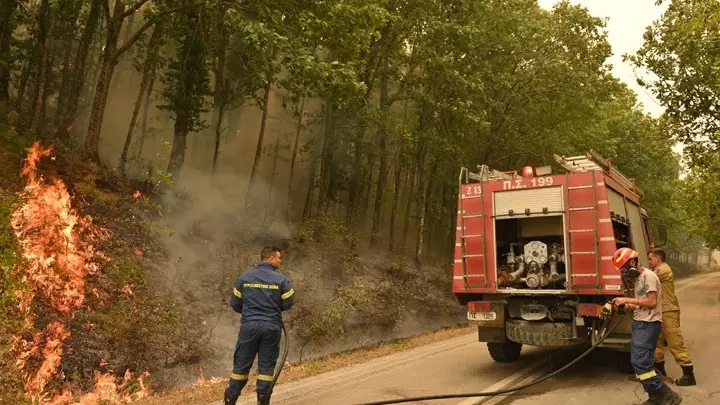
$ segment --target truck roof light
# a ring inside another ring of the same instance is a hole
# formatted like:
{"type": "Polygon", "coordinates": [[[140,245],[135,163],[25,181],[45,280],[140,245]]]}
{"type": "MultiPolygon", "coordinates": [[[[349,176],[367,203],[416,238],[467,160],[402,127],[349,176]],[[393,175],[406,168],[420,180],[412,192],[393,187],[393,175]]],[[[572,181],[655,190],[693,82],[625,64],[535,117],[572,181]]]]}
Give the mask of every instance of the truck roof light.
{"type": "Polygon", "coordinates": [[[549,166],[543,166],[535,168],[535,175],[540,176],[546,176],[552,174],[552,166],[547,165],[549,166]]]}
{"type": "Polygon", "coordinates": [[[530,178],[533,177],[534,173],[533,167],[529,166],[525,166],[522,170],[522,176],[526,178],[530,178]]]}

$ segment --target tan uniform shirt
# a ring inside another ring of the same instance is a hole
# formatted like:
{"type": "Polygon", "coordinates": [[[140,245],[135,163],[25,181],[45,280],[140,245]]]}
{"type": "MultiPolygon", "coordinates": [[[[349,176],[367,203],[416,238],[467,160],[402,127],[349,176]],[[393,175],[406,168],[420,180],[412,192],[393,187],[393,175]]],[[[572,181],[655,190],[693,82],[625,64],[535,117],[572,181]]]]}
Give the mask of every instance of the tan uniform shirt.
{"type": "Polygon", "coordinates": [[[662,321],[662,294],[660,281],[657,275],[650,269],[642,268],[642,271],[635,283],[635,297],[641,299],[647,298],[648,292],[658,292],[657,304],[654,308],[638,307],[634,310],[633,319],[637,321],[653,322],[658,321],[662,321]]]}
{"type": "Polygon", "coordinates": [[[662,263],[654,269],[661,283],[662,288],[663,303],[662,310],[663,312],[680,311],[678,300],[675,294],[674,281],[674,276],[670,267],[667,263],[662,263]]]}

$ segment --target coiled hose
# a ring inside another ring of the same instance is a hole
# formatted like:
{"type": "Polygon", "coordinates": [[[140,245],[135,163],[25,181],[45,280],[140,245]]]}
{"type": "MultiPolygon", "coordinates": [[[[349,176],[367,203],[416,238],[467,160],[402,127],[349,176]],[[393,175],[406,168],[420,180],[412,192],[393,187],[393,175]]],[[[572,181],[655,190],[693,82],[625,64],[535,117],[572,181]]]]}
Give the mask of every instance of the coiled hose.
{"type": "Polygon", "coordinates": [[[501,395],[519,391],[538,384],[551,378],[564,371],[584,358],[601,344],[619,325],[625,317],[625,313],[622,312],[620,318],[607,332],[600,336],[599,340],[588,349],[576,358],[561,368],[551,373],[523,385],[501,390],[489,392],[446,394],[417,397],[371,402],[356,405],[380,405],[393,404],[434,400],[445,399],[494,396],[501,395]]]}

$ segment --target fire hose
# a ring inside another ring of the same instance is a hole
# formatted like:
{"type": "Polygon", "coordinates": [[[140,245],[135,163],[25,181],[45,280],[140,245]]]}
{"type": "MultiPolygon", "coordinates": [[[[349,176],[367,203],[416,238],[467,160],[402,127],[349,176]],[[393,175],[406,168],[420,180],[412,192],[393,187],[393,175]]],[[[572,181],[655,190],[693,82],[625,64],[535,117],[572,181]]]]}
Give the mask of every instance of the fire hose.
{"type": "MultiPolygon", "coordinates": [[[[561,373],[577,363],[588,355],[600,345],[620,324],[624,319],[626,315],[624,306],[620,306],[619,310],[620,318],[611,328],[603,327],[602,332],[597,341],[581,354],[564,366],[546,375],[525,384],[501,390],[487,392],[469,393],[445,394],[415,397],[380,401],[364,403],[354,405],[383,405],[434,400],[460,398],[483,397],[503,395],[523,390],[547,380],[561,373]]],[[[269,397],[286,361],[289,343],[284,325],[283,324],[282,329],[285,340],[284,350],[281,364],[275,374],[269,390],[269,397]]],[[[612,316],[605,318],[609,321],[612,316]]]]}

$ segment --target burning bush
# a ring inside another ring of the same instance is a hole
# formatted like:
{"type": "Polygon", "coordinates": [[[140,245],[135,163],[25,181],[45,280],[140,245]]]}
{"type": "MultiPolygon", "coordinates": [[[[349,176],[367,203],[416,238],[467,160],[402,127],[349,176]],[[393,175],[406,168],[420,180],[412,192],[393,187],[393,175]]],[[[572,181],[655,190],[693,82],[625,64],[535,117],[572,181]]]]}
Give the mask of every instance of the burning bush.
{"type": "MultiPolygon", "coordinates": [[[[148,375],[145,371],[159,368],[162,363],[184,361],[195,353],[199,332],[192,335],[188,324],[171,306],[153,294],[147,284],[145,271],[128,251],[139,251],[138,247],[111,240],[112,226],[98,226],[91,216],[80,216],[71,205],[72,199],[61,179],[47,180],[38,174],[36,167],[41,158],[50,156],[51,151],[35,143],[28,151],[22,170],[26,184],[10,220],[22,262],[11,264],[12,279],[21,281],[10,295],[4,292],[22,322],[13,328],[14,339],[12,344],[26,399],[59,405],[71,403],[89,404],[127,402],[146,396],[149,392],[143,379],[148,375]],[[99,250],[99,246],[110,247],[113,254],[106,256],[99,250]]],[[[129,192],[127,198],[129,204],[135,203],[129,192]]],[[[112,225],[113,221],[105,221],[104,225],[112,225]]],[[[4,265],[2,276],[8,274],[4,265]]]]}

